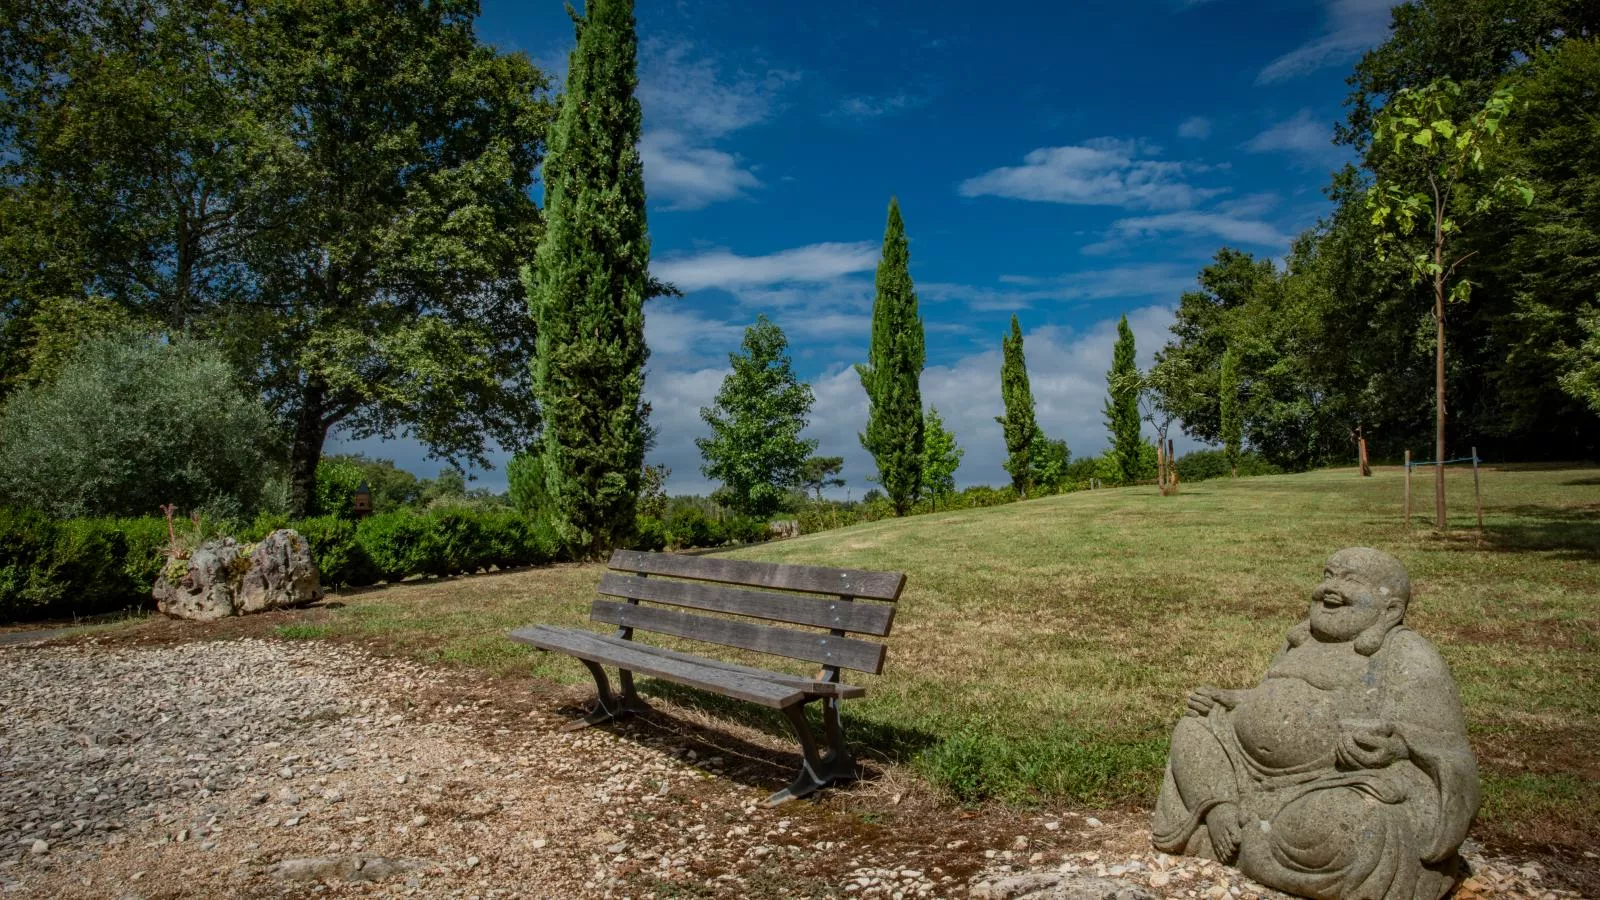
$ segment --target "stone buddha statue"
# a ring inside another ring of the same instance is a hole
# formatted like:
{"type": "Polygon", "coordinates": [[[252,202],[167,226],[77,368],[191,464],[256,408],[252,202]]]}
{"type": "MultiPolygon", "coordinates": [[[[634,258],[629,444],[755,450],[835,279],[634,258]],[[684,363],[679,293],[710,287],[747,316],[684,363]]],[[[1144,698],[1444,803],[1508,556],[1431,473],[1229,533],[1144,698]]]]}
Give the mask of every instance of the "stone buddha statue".
{"type": "Polygon", "coordinates": [[[1188,696],[1186,713],[1176,726],[1152,830],[1156,848],[1169,853],[1206,857],[1232,864],[1265,886],[1322,900],[1439,900],[1458,882],[1463,868],[1458,851],[1479,806],[1479,779],[1455,685],[1445,662],[1425,639],[1403,626],[1411,589],[1405,568],[1393,556],[1364,547],[1334,553],[1311,599],[1309,618],[1292,627],[1259,686],[1239,691],[1202,686],[1188,696]]]}

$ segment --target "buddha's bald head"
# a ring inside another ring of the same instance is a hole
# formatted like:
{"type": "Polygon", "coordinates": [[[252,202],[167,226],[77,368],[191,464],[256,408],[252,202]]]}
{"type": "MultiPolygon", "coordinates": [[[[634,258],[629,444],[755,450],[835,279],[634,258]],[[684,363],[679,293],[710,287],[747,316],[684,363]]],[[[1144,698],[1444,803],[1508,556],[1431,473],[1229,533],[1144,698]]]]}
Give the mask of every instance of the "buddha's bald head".
{"type": "Polygon", "coordinates": [[[1386,633],[1403,621],[1411,593],[1409,577],[1402,563],[1391,555],[1371,548],[1348,548],[1333,554],[1325,568],[1324,579],[1313,593],[1309,621],[1311,634],[1322,642],[1356,641],[1358,650],[1368,654],[1376,651],[1386,633]]]}

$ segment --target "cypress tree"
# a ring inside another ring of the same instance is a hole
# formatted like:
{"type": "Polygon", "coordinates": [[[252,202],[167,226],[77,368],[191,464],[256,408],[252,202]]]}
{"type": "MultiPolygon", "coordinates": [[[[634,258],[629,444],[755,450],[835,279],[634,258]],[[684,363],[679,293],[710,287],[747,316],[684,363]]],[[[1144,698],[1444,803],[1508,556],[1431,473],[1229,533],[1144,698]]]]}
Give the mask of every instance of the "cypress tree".
{"type": "Polygon", "coordinates": [[[1022,334],[1017,316],[1012,315],[1010,335],[1003,337],[1003,356],[1001,374],[1001,392],[1006,414],[995,419],[1002,426],[1008,455],[1004,468],[1011,474],[1013,487],[1019,496],[1025,498],[1032,488],[1033,478],[1032,451],[1040,435],[1036,420],[1034,401],[1026,368],[1022,334]]]}
{"type": "Polygon", "coordinates": [[[1236,356],[1232,348],[1227,348],[1222,357],[1219,383],[1220,433],[1224,443],[1226,457],[1232,476],[1236,478],[1242,443],[1242,416],[1239,403],[1240,384],[1236,356]]]}
{"type": "Polygon", "coordinates": [[[570,55],[566,89],[544,160],[546,231],[537,251],[534,272],[523,272],[537,328],[534,391],[543,413],[543,430],[539,450],[545,482],[543,517],[580,557],[595,558],[633,534],[644,452],[650,437],[647,405],[641,401],[646,357],[643,305],[647,295],[649,251],[642,166],[638,148],[642,111],[635,96],[637,43],[632,0],[588,0],[584,17],[572,12],[578,43],[570,55]]]}
{"type": "Polygon", "coordinates": [[[893,505],[897,516],[905,515],[916,501],[921,488],[925,437],[919,378],[925,363],[924,330],[909,270],[909,249],[897,200],[891,199],[882,251],[876,275],[876,291],[868,362],[856,368],[869,401],[869,415],[866,432],[859,437],[863,446],[873,455],[878,471],[878,480],[893,505]]]}
{"type": "Polygon", "coordinates": [[[1135,339],[1124,314],[1118,323],[1118,338],[1114,347],[1112,366],[1107,374],[1108,396],[1104,409],[1105,419],[1111,440],[1111,455],[1122,482],[1129,483],[1136,481],[1141,470],[1141,459],[1144,443],[1141,433],[1141,422],[1138,404],[1140,378],[1136,363],[1135,339]]]}

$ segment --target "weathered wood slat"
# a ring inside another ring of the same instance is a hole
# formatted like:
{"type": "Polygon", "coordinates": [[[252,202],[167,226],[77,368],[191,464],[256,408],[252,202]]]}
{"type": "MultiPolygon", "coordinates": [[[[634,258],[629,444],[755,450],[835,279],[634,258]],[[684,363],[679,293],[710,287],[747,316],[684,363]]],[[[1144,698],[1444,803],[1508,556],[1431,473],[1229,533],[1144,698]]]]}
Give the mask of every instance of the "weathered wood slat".
{"type": "Polygon", "coordinates": [[[771,671],[715,659],[703,657],[606,635],[593,635],[596,640],[602,643],[622,645],[638,651],[713,667],[721,668],[796,688],[814,696],[828,696],[847,699],[865,696],[866,691],[864,687],[771,671]]]}
{"type": "Polygon", "coordinates": [[[611,596],[656,602],[704,610],[748,616],[774,621],[874,635],[889,634],[894,614],[893,606],[733,588],[699,582],[677,581],[607,573],[600,582],[599,593],[611,596]]]}
{"type": "Polygon", "coordinates": [[[804,701],[806,693],[794,687],[756,678],[734,671],[645,652],[622,645],[627,642],[603,643],[592,633],[542,626],[511,631],[511,640],[598,663],[612,665],[637,673],[668,680],[773,708],[781,708],[804,701]]]}
{"type": "Polygon", "coordinates": [[[766,563],[704,556],[695,557],[672,554],[617,550],[608,564],[614,570],[697,579],[707,581],[891,601],[897,600],[905,583],[904,573],[843,569],[804,565],[766,563]]]}
{"type": "Polygon", "coordinates": [[[810,633],[734,620],[695,615],[669,610],[598,599],[591,606],[591,618],[596,621],[681,637],[874,673],[881,671],[885,650],[883,645],[848,637],[810,633]]]}

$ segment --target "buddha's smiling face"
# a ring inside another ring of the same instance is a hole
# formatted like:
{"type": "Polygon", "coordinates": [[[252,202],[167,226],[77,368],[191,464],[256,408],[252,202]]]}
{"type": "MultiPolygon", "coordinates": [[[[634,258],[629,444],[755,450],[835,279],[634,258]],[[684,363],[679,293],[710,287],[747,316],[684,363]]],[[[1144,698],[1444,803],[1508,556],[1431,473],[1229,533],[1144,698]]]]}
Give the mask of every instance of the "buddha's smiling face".
{"type": "Polygon", "coordinates": [[[1381,583],[1361,560],[1342,552],[1331,559],[1326,567],[1323,582],[1313,591],[1309,619],[1310,628],[1314,638],[1324,642],[1347,642],[1376,624],[1394,604],[1404,602],[1390,585],[1381,583]]]}

